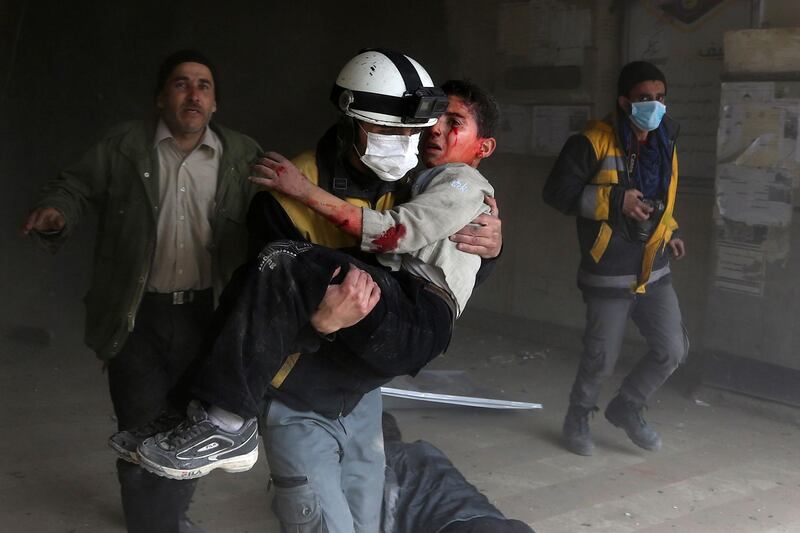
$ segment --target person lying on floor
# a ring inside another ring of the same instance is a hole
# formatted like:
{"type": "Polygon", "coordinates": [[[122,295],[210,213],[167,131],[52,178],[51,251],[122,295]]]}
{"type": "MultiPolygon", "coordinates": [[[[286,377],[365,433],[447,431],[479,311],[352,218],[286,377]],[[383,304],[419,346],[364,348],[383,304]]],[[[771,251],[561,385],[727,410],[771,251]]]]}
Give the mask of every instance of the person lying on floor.
{"type": "MultiPolygon", "coordinates": [[[[254,168],[256,183],[294,198],[337,223],[343,231],[359,236],[362,250],[377,253],[382,267],[363,263],[342,252],[304,242],[280,241],[269,244],[252,264],[244,266],[223,294],[209,355],[199,362],[192,390],[196,397],[210,407],[208,413],[197,401],[190,410],[189,419],[174,429],[145,440],[137,450],[142,465],[153,473],[178,479],[200,477],[217,468],[235,472],[250,469],[258,457],[257,418],[269,397],[281,399],[281,386],[300,355],[315,351],[308,343],[331,342],[341,348],[330,365],[342,364],[364,378],[347,384],[363,395],[401,374],[413,374],[448,347],[454,320],[461,314],[472,292],[481,258],[459,251],[448,237],[488,209],[483,198],[495,194],[490,184],[476,169],[480,160],[491,155],[496,145],[494,138],[479,135],[469,104],[453,97],[445,115],[451,123],[445,136],[433,134],[425,141],[446,149],[448,142],[459,149],[446,152],[454,157],[420,173],[415,180],[410,201],[383,212],[353,206],[309,182],[292,163],[276,153],[267,153],[254,168]],[[346,284],[369,288],[362,316],[317,313],[320,303],[343,279],[346,284]]],[[[321,414],[334,417],[346,406],[332,405],[321,414]]],[[[304,386],[314,388],[314,375],[306,375],[304,386]]]]}
{"type": "Polygon", "coordinates": [[[382,421],[386,462],[386,474],[381,533],[534,533],[530,527],[521,521],[506,518],[476,487],[469,483],[443,452],[427,441],[404,442],[395,417],[384,410],[382,421]]]}

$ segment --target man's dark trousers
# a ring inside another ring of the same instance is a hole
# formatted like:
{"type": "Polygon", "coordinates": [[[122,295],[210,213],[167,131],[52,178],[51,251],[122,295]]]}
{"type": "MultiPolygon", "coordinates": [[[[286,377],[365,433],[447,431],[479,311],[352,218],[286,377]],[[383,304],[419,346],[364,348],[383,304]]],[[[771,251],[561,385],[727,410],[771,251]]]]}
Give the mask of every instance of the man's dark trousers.
{"type": "MultiPolygon", "coordinates": [[[[108,368],[109,386],[119,430],[132,429],[146,424],[165,412],[184,414],[189,398],[187,391],[191,366],[201,349],[213,313],[213,296],[210,289],[195,294],[193,302],[174,305],[169,295],[145,294],[136,317],[136,323],[121,352],[110,361],[108,368]]],[[[139,466],[119,459],[117,468],[127,529],[129,533],[177,533],[193,495],[197,480],[180,481],[163,478],[149,473],[139,466]]]]}

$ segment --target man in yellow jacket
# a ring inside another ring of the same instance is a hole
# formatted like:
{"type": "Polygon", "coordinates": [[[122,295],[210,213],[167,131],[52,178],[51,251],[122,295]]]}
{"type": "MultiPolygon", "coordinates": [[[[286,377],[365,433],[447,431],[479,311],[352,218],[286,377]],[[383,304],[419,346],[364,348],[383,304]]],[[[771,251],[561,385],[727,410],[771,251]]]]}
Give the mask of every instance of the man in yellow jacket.
{"type": "Polygon", "coordinates": [[[688,344],[676,295],[671,283],[669,256],[680,260],[685,254],[684,242],[677,236],[677,224],[673,217],[678,180],[678,167],[675,145],[679,126],[665,114],[666,78],[654,64],[637,60],[624,66],[619,76],[616,112],[606,120],[589,123],[585,131],[572,137],[566,142],[542,191],[545,202],[562,212],[576,217],[581,258],[577,282],[587,306],[583,354],[570,397],[570,404],[563,426],[563,445],[578,455],[591,455],[594,449],[588,425],[589,414],[595,411],[602,383],[613,372],[623,340],[628,318],[632,319],[648,344],[648,352],[626,377],[618,393],[606,408],[605,417],[614,425],[622,428],[637,446],[655,451],[661,447],[660,435],[641,417],[646,402],[687,356],[688,344]]]}

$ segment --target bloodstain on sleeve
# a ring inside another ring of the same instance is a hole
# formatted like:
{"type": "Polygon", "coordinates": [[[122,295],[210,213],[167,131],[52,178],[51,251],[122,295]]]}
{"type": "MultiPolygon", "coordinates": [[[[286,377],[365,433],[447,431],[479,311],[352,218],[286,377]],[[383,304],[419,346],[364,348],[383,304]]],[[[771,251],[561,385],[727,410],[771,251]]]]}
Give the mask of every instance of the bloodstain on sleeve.
{"type": "Polygon", "coordinates": [[[396,249],[400,239],[406,235],[406,227],[402,224],[397,224],[387,230],[371,242],[376,246],[375,252],[382,253],[390,252],[396,249]]]}

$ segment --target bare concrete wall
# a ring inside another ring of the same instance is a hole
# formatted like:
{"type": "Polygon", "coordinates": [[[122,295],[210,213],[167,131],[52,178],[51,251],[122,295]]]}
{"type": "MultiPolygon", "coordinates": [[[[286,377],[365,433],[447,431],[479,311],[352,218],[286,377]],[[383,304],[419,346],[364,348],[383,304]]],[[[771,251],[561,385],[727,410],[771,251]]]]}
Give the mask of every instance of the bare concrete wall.
{"type": "Polygon", "coordinates": [[[761,10],[761,22],[760,27],[767,28],[794,27],[800,27],[800,10],[795,0],[761,0],[762,5],[761,10]]]}

